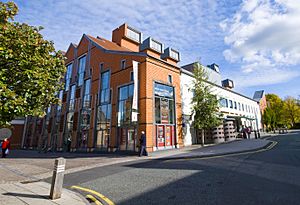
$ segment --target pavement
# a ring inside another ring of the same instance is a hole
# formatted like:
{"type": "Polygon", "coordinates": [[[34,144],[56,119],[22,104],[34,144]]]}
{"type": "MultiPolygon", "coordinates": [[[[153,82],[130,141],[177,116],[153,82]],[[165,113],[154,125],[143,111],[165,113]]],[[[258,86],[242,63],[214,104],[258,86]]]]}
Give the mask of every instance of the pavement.
{"type": "Polygon", "coordinates": [[[21,150],[12,150],[8,158],[4,159],[0,159],[0,205],[9,204],[88,204],[87,200],[75,192],[64,188],[62,194],[62,198],[55,200],[50,200],[48,196],[50,191],[50,184],[42,180],[52,176],[54,161],[55,158],[62,157],[66,158],[66,169],[65,174],[73,173],[89,169],[127,162],[136,161],[143,159],[152,160],[158,159],[159,160],[195,158],[218,156],[253,151],[266,148],[271,145],[272,141],[266,140],[271,134],[261,134],[265,139],[238,140],[215,145],[208,145],[203,147],[200,145],[194,145],[177,149],[152,152],[148,157],[139,157],[135,155],[128,155],[128,153],[116,153],[112,154],[102,153],[38,153],[37,151],[21,150]]]}

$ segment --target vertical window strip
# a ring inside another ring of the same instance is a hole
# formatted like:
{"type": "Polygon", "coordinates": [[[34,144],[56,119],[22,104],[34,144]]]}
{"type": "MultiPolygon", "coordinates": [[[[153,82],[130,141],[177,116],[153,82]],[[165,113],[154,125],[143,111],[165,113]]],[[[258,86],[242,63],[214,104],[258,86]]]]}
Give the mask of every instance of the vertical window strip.
{"type": "Polygon", "coordinates": [[[86,56],[84,56],[79,59],[78,72],[78,86],[81,86],[83,84],[84,74],[86,63],[86,56]]]}

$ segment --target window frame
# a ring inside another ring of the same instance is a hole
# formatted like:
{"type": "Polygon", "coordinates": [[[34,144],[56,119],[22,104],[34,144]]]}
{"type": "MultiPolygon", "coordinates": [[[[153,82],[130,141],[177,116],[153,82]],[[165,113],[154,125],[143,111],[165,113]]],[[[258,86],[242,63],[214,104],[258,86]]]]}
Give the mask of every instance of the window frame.
{"type": "Polygon", "coordinates": [[[86,68],[86,64],[87,56],[88,55],[85,54],[81,55],[78,59],[78,63],[77,78],[77,86],[79,87],[83,85],[84,83],[84,77],[86,68]],[[80,63],[81,59],[85,59],[85,61],[83,70],[81,70],[82,67],[81,66],[82,64],[80,63]]]}
{"type": "Polygon", "coordinates": [[[126,59],[122,59],[121,62],[120,66],[121,70],[125,70],[126,68],[126,59]]]}
{"type": "Polygon", "coordinates": [[[71,83],[73,68],[73,62],[70,62],[70,63],[66,65],[67,71],[66,71],[65,80],[65,85],[64,87],[65,91],[68,91],[71,83]],[[69,71],[68,67],[69,69],[69,65],[70,67],[71,65],[70,72],[67,72],[69,71]]]}

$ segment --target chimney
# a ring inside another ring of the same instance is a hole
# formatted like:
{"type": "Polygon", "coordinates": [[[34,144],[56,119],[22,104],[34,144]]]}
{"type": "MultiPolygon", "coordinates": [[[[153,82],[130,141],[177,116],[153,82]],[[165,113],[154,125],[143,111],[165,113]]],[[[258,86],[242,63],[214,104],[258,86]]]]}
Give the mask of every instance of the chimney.
{"type": "Polygon", "coordinates": [[[139,31],[129,26],[125,23],[124,24],[117,28],[112,32],[112,41],[118,44],[119,46],[124,47],[131,50],[135,52],[139,52],[139,47],[142,40],[142,33],[139,31]]]}
{"type": "Polygon", "coordinates": [[[159,58],[160,58],[161,54],[162,54],[164,49],[164,45],[160,42],[150,37],[148,37],[148,38],[144,40],[142,44],[140,46],[140,51],[143,52],[144,52],[154,57],[159,58]]]}
{"type": "Polygon", "coordinates": [[[180,60],[180,53],[176,50],[172,48],[169,47],[165,49],[163,55],[162,53],[161,58],[165,60],[169,63],[174,64],[172,65],[177,65],[177,64],[180,60]]]}

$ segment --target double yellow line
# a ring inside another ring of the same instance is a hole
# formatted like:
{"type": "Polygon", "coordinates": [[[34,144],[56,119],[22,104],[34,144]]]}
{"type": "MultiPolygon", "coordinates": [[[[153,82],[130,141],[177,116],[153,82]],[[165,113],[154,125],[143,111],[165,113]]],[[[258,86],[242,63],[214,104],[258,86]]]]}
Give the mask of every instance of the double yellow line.
{"type": "Polygon", "coordinates": [[[91,194],[86,195],[86,197],[93,201],[96,205],[103,205],[102,203],[93,196],[94,195],[100,198],[101,199],[107,203],[105,204],[111,205],[115,205],[112,201],[103,195],[93,190],[86,188],[78,186],[71,186],[72,189],[75,189],[90,193],[91,194]],[[92,193],[93,195],[91,195],[92,193]]]}

